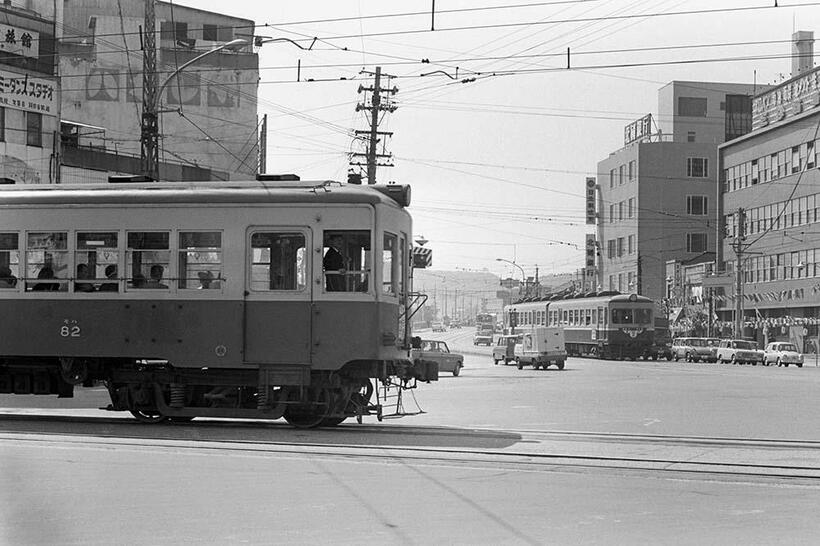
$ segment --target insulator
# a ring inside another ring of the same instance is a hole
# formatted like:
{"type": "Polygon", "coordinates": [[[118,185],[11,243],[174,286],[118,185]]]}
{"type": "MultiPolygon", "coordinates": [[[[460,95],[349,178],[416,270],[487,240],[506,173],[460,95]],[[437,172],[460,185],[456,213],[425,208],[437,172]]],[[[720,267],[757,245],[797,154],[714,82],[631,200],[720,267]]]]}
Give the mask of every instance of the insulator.
{"type": "Polygon", "coordinates": [[[170,384],[170,407],[175,408],[183,408],[185,405],[185,398],[186,390],[184,384],[170,384]]]}

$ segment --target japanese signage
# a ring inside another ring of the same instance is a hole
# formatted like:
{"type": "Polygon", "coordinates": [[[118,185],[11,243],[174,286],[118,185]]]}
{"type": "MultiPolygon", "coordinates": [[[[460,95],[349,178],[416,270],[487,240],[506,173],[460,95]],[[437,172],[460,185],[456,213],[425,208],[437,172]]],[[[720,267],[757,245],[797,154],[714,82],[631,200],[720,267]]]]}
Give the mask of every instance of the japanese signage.
{"type": "Polygon", "coordinates": [[[13,54],[36,58],[39,56],[39,32],[12,26],[7,24],[0,24],[0,51],[13,54]]]}
{"type": "MultiPolygon", "coordinates": [[[[594,234],[586,234],[586,255],[585,264],[587,268],[594,268],[595,264],[596,252],[596,238],[594,234]]],[[[592,274],[594,275],[594,270],[592,274]]]]}
{"type": "Polygon", "coordinates": [[[753,130],[800,113],[806,109],[814,107],[820,104],[820,70],[816,69],[781,85],[768,92],[760,94],[753,99],[752,108],[753,130]]]}
{"type": "Polygon", "coordinates": [[[587,177],[585,186],[586,196],[586,224],[590,224],[594,225],[596,222],[596,179],[593,177],[587,177]]]}
{"type": "Polygon", "coordinates": [[[0,69],[0,106],[24,110],[56,115],[57,111],[56,106],[57,97],[55,91],[55,81],[34,77],[27,74],[23,75],[0,69]]]}
{"type": "Polygon", "coordinates": [[[652,114],[647,114],[647,115],[627,125],[624,130],[624,143],[625,145],[651,135],[652,131],[652,114]]]}

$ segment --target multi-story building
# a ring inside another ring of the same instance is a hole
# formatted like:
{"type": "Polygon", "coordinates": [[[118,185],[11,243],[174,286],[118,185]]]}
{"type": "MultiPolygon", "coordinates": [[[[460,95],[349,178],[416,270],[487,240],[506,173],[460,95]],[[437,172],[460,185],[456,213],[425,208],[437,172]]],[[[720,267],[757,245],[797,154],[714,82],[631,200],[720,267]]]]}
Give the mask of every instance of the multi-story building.
{"type": "Polygon", "coordinates": [[[7,184],[23,183],[40,184],[54,183],[59,160],[55,150],[55,142],[59,142],[60,98],[60,87],[55,68],[55,29],[53,10],[44,13],[12,6],[10,2],[4,2],[0,7],[2,18],[0,25],[0,183],[7,184]]]}
{"type": "Polygon", "coordinates": [[[673,81],[660,89],[656,127],[651,114],[625,127],[624,146],[599,163],[597,168],[599,196],[597,236],[599,246],[598,283],[601,289],[638,293],[659,301],[666,296],[666,264],[668,260],[693,261],[714,249],[716,203],[714,199],[717,182],[717,146],[751,129],[751,99],[755,86],[747,84],[673,81]]]}
{"type": "Polygon", "coordinates": [[[753,131],[719,147],[721,182],[718,189],[719,210],[717,261],[720,271],[727,273],[714,279],[715,297],[719,318],[728,331],[741,325],[742,335],[755,337],[762,341],[789,338],[809,350],[807,340],[817,340],[820,305],[820,156],[820,68],[813,68],[813,33],[799,32],[793,38],[799,54],[793,58],[792,78],[753,98],[753,131]]]}
{"type": "MultiPolygon", "coordinates": [[[[159,100],[159,139],[160,179],[181,179],[205,176],[216,180],[254,176],[258,169],[258,132],[257,113],[258,57],[253,51],[254,22],[247,20],[164,2],[156,1],[155,6],[157,89],[164,89],[159,100]],[[246,45],[213,53],[178,71],[186,63],[206,52],[239,38],[247,40],[246,45]]],[[[143,54],[144,2],[101,2],[97,0],[58,0],[57,20],[62,88],[62,115],[66,165],[63,170],[63,182],[93,181],[95,171],[101,180],[121,168],[122,173],[136,173],[141,149],[140,134],[143,97],[143,54]]]]}

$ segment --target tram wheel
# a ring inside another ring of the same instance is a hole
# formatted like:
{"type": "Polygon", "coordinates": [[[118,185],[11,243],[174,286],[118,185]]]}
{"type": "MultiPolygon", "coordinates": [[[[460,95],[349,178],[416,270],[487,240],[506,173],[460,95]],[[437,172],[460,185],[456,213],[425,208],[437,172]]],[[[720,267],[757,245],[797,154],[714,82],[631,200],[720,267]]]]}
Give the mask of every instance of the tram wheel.
{"type": "Polygon", "coordinates": [[[152,424],[160,423],[168,418],[157,411],[134,410],[130,410],[130,413],[139,421],[143,423],[152,424]]]}
{"type": "MultiPolygon", "coordinates": [[[[325,420],[324,412],[318,411],[318,408],[310,408],[290,407],[285,411],[284,416],[285,420],[292,426],[302,429],[306,429],[315,428],[322,425],[325,420]]],[[[333,420],[330,417],[328,421],[333,420]]]]}

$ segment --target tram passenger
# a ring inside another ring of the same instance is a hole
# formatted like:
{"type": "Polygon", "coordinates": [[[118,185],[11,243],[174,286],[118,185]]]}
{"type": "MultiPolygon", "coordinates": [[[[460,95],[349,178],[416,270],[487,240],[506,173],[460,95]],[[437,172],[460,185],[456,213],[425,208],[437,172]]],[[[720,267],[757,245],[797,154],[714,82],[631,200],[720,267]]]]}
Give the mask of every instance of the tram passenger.
{"type": "Polygon", "coordinates": [[[119,292],[119,285],[117,277],[117,265],[113,264],[107,265],[104,271],[106,277],[110,282],[103,283],[99,288],[100,291],[106,291],[119,292]]]}
{"type": "MultiPolygon", "coordinates": [[[[55,282],[38,282],[32,287],[32,291],[59,291],[59,283],[55,282]]],[[[37,277],[38,281],[46,279],[54,279],[55,277],[53,269],[49,266],[43,266],[39,272],[37,277]]]]}
{"type": "Polygon", "coordinates": [[[346,260],[343,253],[343,236],[335,234],[330,236],[328,242],[328,249],[324,256],[323,263],[327,291],[345,291],[346,280],[346,260]]]}
{"type": "Polygon", "coordinates": [[[0,288],[12,288],[16,287],[17,279],[12,273],[9,267],[5,266],[0,266],[0,288]]]}
{"type": "Polygon", "coordinates": [[[164,273],[164,266],[157,264],[151,266],[149,273],[149,279],[145,284],[144,288],[154,288],[167,289],[169,285],[167,285],[162,282],[162,278],[164,273]]]}
{"type": "Polygon", "coordinates": [[[91,277],[88,265],[84,263],[77,264],[77,271],[75,283],[75,292],[91,292],[95,291],[93,284],[86,282],[78,282],[79,280],[84,279],[90,279],[91,277]]]}
{"type": "Polygon", "coordinates": [[[198,277],[200,281],[200,285],[197,289],[214,289],[219,288],[219,282],[214,280],[213,272],[209,271],[198,271],[198,277]]]}

